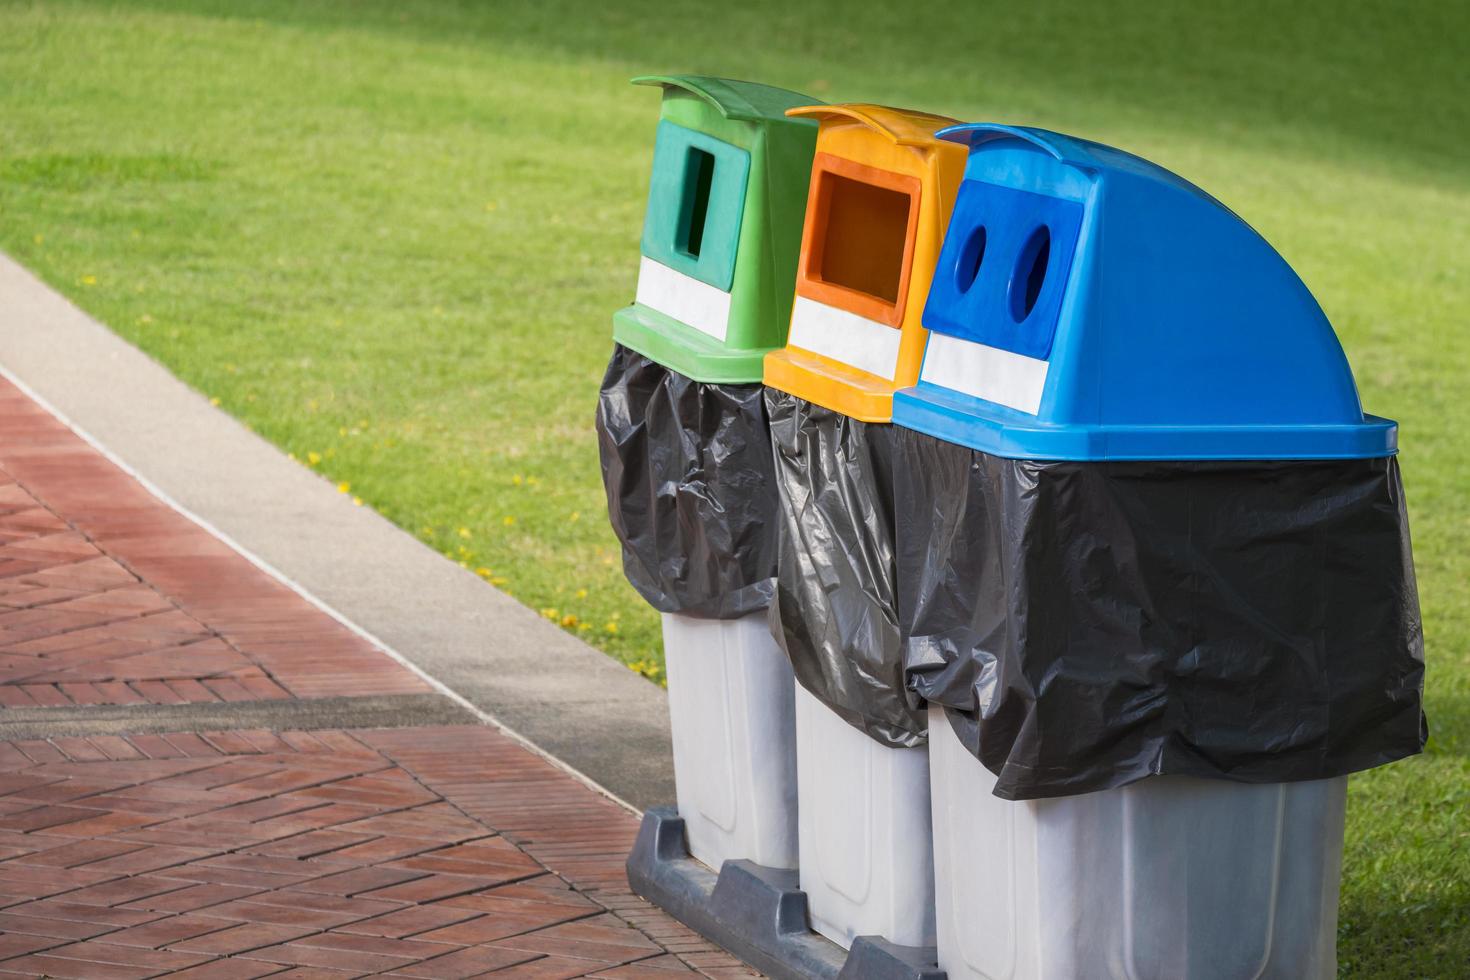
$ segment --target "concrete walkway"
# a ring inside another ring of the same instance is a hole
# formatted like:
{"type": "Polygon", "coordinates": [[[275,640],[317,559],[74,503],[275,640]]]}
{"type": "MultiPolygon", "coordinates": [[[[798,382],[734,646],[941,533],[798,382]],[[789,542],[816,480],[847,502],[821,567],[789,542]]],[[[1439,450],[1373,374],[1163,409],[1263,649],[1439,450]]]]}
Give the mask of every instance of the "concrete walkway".
{"type": "Polygon", "coordinates": [[[0,260],[0,363],[13,381],[0,381],[0,976],[111,977],[580,977],[753,976],[746,968],[630,894],[622,867],[638,818],[617,796],[649,802],[668,798],[666,710],[662,692],[528,612],[289,462],[17,268],[0,260]],[[89,443],[31,393],[38,390],[88,422],[89,443]],[[609,794],[525,742],[525,735],[613,789],[609,794]],[[157,495],[157,486],[209,518],[204,525],[157,495]],[[263,549],[278,574],[229,539],[263,549]],[[290,579],[303,580],[337,611],[303,593],[290,579]],[[487,716],[508,717],[515,732],[486,724],[487,716]]]}

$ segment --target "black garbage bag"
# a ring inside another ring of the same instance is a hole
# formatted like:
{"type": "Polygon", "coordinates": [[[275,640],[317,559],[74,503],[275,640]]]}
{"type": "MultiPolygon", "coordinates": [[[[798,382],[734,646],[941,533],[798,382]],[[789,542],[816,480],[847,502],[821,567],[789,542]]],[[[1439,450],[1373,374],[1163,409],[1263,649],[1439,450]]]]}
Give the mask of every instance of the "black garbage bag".
{"type": "Polygon", "coordinates": [[[732,619],[763,610],[770,602],[777,550],[777,504],[771,450],[760,385],[699,383],[619,344],[614,350],[600,391],[596,424],[610,520],[621,543],[625,575],[641,595],[659,611],[715,619],[732,619]]]}
{"type": "Polygon", "coordinates": [[[892,479],[894,426],[857,421],[781,391],[767,388],[766,397],[780,493],[782,536],[775,597],[771,607],[772,631],[790,659],[799,684],[843,718],[886,746],[907,747],[924,744],[928,733],[923,704],[906,689],[896,605],[892,479]]]}
{"type": "Polygon", "coordinates": [[[894,464],[901,616],[909,681],[917,694],[943,705],[956,735],[998,779],[995,795],[1009,799],[1048,798],[1116,787],[1151,775],[1186,775],[1252,782],[1318,780],[1376,766],[1419,752],[1428,734],[1422,710],[1423,638],[1401,481],[1395,459],[1275,462],[1038,462],[1001,459],[904,429],[894,464]]]}

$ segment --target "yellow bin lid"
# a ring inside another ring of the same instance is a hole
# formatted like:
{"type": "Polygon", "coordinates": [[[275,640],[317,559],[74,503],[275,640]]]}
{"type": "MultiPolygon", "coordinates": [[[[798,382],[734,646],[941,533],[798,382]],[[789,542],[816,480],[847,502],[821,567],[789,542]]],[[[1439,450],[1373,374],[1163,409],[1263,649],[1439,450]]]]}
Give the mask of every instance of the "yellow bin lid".
{"type": "Polygon", "coordinates": [[[920,319],[967,157],[964,146],[935,138],[935,132],[956,122],[948,117],[869,104],[840,104],[792,108],[787,115],[815,117],[820,125],[811,176],[788,343],[764,358],[764,383],[859,420],[890,422],[893,392],[917,382],[926,338],[920,319]]]}

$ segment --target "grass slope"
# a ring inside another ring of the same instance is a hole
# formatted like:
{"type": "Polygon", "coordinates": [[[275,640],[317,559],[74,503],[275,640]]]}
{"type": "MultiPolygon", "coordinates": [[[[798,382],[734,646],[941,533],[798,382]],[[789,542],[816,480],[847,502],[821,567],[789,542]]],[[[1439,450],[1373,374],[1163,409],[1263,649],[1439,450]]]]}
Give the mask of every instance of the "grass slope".
{"type": "Polygon", "coordinates": [[[831,99],[873,100],[1065,130],[1132,149],[1191,177],[1259,228],[1302,273],[1342,335],[1369,410],[1399,419],[1429,648],[1430,751],[1423,757],[1353,779],[1340,935],[1343,975],[1376,978],[1464,976],[1470,956],[1470,502],[1470,331],[1470,67],[1459,41],[1470,29],[1467,6],[1252,1],[1215,7],[1168,0],[1144,6],[1057,0],[956,12],[864,0],[819,6],[755,0],[711,13],[690,5],[553,0],[508,4],[396,2],[0,3],[0,246],[234,414],[360,499],[563,625],[654,676],[660,672],[656,620],[623,583],[603,514],[589,417],[608,346],[609,314],[631,295],[657,93],[625,86],[634,72],[692,70],[760,79],[831,99]]]}

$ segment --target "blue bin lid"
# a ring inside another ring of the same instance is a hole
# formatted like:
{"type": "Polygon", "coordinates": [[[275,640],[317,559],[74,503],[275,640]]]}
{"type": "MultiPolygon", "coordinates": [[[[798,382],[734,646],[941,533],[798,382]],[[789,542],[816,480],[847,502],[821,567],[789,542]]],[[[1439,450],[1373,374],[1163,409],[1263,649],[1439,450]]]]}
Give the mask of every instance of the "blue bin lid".
{"type": "Polygon", "coordinates": [[[1245,222],[1205,192],[1161,167],[1115,148],[1038,129],[992,124],[965,124],[946,128],[937,135],[969,146],[970,155],[922,318],[930,333],[919,384],[895,394],[893,422],[1002,457],[1052,460],[1365,458],[1396,453],[1397,423],[1364,414],[1345,353],[1318,303],[1283,258],[1245,222]]]}

